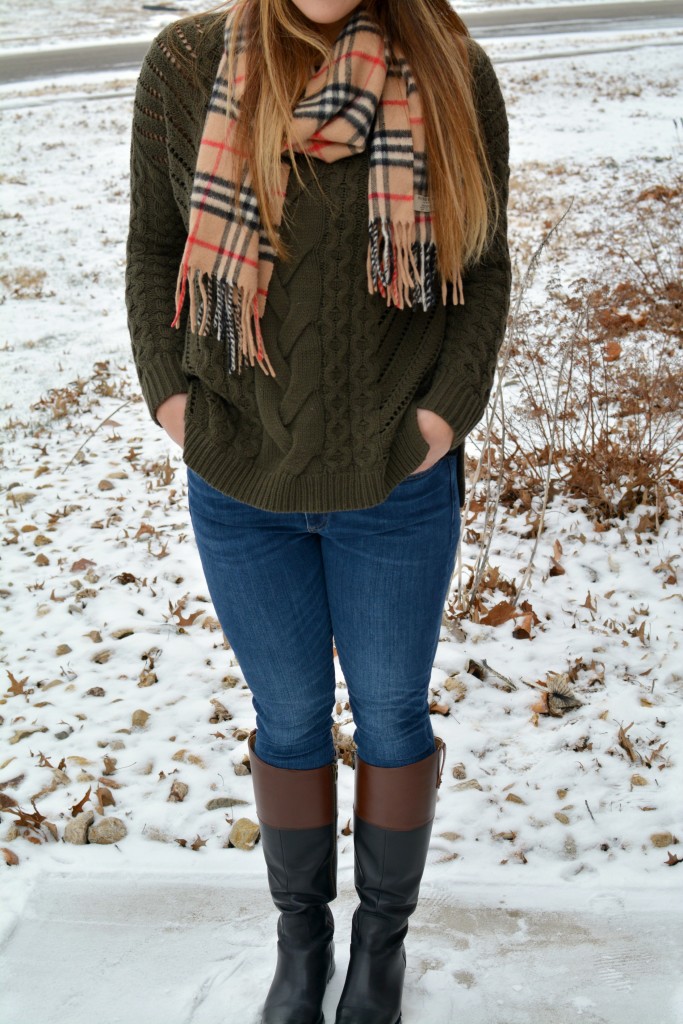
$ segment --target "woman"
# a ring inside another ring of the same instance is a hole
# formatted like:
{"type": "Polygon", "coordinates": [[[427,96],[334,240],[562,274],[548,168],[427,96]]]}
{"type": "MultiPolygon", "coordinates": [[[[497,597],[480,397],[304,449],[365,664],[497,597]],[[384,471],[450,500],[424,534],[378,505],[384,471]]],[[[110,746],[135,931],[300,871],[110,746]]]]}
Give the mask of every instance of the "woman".
{"type": "Polygon", "coordinates": [[[221,10],[175,23],[157,37],[145,59],[136,94],[131,163],[131,207],[126,290],[134,358],[150,415],[183,449],[193,530],[215,610],[252,692],[257,725],[247,742],[271,895],[279,911],[277,968],[263,1008],[262,1024],[321,1024],[324,992],[335,967],[331,902],[336,894],[336,757],[331,729],[335,692],[333,636],[348,691],[355,729],[354,849],[358,905],[353,918],[349,966],[336,1018],[337,1024],[398,1024],[405,968],[404,940],[425,865],[446,747],[430,727],[428,687],[455,556],[463,488],[463,442],[485,410],[509,307],[510,269],[506,235],[508,144],[504,104],[493,67],[446,0],[238,0],[221,10]]]}

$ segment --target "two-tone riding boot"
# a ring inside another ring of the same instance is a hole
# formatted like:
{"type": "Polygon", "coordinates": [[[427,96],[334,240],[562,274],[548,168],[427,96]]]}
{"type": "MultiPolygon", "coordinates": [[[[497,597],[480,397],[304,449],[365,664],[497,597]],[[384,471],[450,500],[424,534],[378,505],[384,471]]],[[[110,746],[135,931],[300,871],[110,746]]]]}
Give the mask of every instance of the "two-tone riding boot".
{"type": "Polygon", "coordinates": [[[443,740],[435,737],[436,750],[430,756],[407,766],[383,768],[370,765],[355,757],[354,838],[355,886],[360,902],[353,915],[349,967],[336,1015],[336,1024],[400,1024],[403,987],[406,964],[404,940],[408,930],[408,919],[417,906],[420,885],[426,861],[446,750],[443,740]]]}
{"type": "Polygon", "coordinates": [[[337,761],[316,769],[285,769],[273,766],[260,759],[255,752],[256,729],[249,736],[250,763],[258,819],[271,897],[280,914],[277,926],[277,961],[275,973],[263,1009],[262,1024],[323,1024],[322,1004],[327,984],[334,971],[334,920],[328,904],[336,897],[337,849],[337,761]]]}

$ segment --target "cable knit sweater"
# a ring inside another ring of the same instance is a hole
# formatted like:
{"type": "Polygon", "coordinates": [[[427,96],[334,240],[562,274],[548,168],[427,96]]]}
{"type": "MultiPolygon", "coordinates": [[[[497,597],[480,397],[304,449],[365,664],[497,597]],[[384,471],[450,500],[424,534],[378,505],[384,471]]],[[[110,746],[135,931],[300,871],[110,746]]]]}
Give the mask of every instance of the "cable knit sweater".
{"type": "Polygon", "coordinates": [[[432,409],[454,428],[452,452],[459,460],[461,501],[464,493],[463,442],[485,412],[508,313],[511,275],[507,242],[508,134],[504,102],[491,62],[479,45],[471,41],[477,106],[502,208],[498,229],[483,259],[464,276],[465,303],[415,311],[390,307],[366,289],[368,151],[329,164],[314,160],[323,200],[303,157],[296,156],[307,190],[290,173],[281,233],[293,256],[275,263],[262,328],[269,352],[277,348],[279,370],[274,379],[246,363],[240,375],[227,373],[227,354],[216,338],[189,332],[186,312],[179,331],[172,327],[176,278],[188,228],[189,205],[199,140],[222,48],[222,32],[208,29],[206,15],[193,22],[169,26],[156,37],[145,58],[137,85],[131,146],[130,221],[127,249],[126,298],[133,353],[143,395],[153,420],[160,404],[173,394],[188,392],[183,460],[213,487],[241,501],[269,510],[319,512],[368,507],[379,503],[421,463],[430,449],[417,424],[416,408],[432,409]],[[201,86],[179,68],[167,44],[173,32],[197,65],[201,86]]]}

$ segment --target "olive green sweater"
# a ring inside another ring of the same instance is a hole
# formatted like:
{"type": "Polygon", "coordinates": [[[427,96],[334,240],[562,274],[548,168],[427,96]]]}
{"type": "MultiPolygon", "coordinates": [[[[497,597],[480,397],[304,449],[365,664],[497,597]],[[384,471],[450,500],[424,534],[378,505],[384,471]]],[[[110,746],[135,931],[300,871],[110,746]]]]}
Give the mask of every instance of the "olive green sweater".
{"type": "Polygon", "coordinates": [[[490,59],[472,42],[477,106],[497,186],[502,218],[485,256],[464,278],[465,304],[415,311],[395,308],[367,290],[366,259],[368,240],[367,151],[329,164],[314,160],[323,200],[303,157],[297,159],[307,190],[290,173],[281,233],[293,256],[275,263],[262,328],[269,352],[278,351],[276,378],[246,363],[240,375],[227,373],[227,352],[214,336],[199,336],[189,331],[185,312],[180,329],[172,328],[176,279],[187,233],[189,205],[199,140],[222,48],[222,32],[206,30],[206,15],[188,26],[171,25],[157,36],[147,54],[137,84],[131,148],[130,224],[127,248],[126,298],[133,353],[143,395],[153,420],[160,404],[173,394],[188,392],[183,459],[215,489],[239,500],[268,510],[320,512],[368,507],[377,504],[424,459],[430,448],[417,425],[416,408],[433,410],[452,426],[463,494],[463,441],[485,412],[507,319],[511,276],[507,242],[508,134],[504,102],[490,59]],[[174,32],[200,73],[201,86],[174,60],[166,42],[174,32]]]}

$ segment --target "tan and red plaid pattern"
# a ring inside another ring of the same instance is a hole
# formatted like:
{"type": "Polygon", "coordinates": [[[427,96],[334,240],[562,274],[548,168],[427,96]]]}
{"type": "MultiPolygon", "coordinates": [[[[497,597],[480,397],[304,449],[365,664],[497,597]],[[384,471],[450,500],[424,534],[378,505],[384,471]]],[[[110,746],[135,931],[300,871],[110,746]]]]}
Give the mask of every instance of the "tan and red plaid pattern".
{"type": "MultiPolygon", "coordinates": [[[[367,261],[368,288],[399,307],[430,308],[436,303],[435,249],[427,191],[427,170],[421,102],[408,63],[394,43],[392,47],[368,11],[356,10],[336,40],[331,59],[314,72],[292,116],[294,148],[329,163],[369,148],[368,212],[369,238],[367,261]]],[[[256,198],[248,170],[240,189],[236,188],[234,134],[245,77],[244,30],[240,30],[236,43],[236,77],[232,91],[225,77],[234,6],[226,18],[224,51],[213,89],[199,150],[191,201],[189,232],[178,277],[174,325],[179,326],[181,310],[189,292],[190,328],[202,335],[212,330],[228,345],[230,373],[240,369],[244,355],[268,374],[276,375],[266,353],[259,321],[264,313],[275,255],[261,224],[256,198]]],[[[280,222],[291,164],[283,159],[277,226],[280,222]]],[[[446,302],[446,284],[442,283],[442,301],[446,302]]]]}

